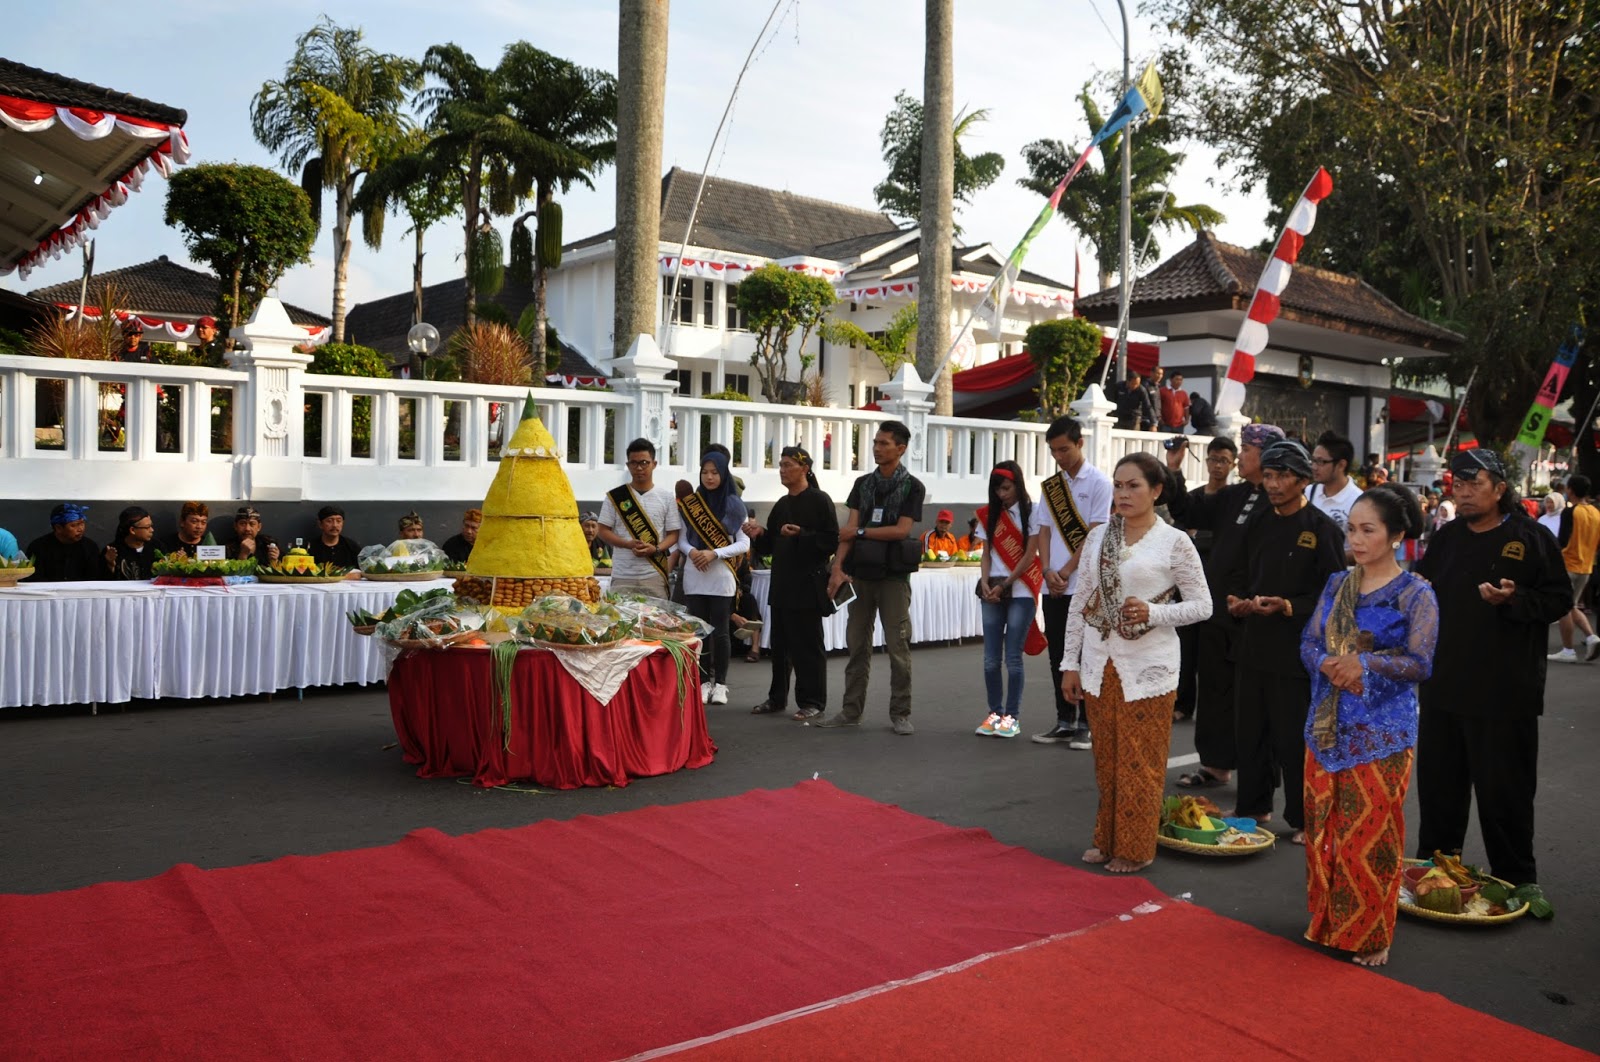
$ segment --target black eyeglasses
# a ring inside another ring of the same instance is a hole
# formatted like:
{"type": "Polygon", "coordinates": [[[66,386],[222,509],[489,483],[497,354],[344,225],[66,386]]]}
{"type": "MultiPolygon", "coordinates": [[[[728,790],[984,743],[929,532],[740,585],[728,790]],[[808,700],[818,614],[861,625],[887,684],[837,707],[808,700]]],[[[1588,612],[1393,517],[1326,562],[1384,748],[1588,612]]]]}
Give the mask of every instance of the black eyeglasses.
{"type": "Polygon", "coordinates": [[[131,525],[130,530],[153,530],[153,524],[148,522],[139,524],[131,525]]]}
{"type": "Polygon", "coordinates": [[[642,459],[638,460],[630,460],[626,462],[628,468],[647,468],[654,462],[649,459],[642,459]]]}

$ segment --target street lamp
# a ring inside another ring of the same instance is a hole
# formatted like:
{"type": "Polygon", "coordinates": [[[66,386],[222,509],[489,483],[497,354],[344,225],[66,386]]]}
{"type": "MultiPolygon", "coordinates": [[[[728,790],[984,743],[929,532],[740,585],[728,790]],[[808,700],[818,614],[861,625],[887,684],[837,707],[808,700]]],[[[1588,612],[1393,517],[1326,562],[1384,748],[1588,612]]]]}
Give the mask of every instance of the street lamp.
{"type": "Polygon", "coordinates": [[[440,345],[440,334],[434,326],[425,322],[421,322],[412,326],[407,333],[407,344],[413,355],[417,365],[417,377],[422,378],[425,374],[425,361],[440,345]]]}

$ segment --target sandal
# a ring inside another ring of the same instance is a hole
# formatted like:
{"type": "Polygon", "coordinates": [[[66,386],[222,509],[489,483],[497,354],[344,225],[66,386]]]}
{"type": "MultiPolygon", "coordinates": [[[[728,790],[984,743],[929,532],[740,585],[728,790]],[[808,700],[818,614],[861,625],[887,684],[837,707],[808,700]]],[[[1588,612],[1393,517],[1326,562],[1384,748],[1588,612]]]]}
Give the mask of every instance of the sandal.
{"type": "Polygon", "coordinates": [[[1203,767],[1196,771],[1188,774],[1181,775],[1177,781],[1176,785],[1183,788],[1200,789],[1218,787],[1229,784],[1228,781],[1221,779],[1203,767]]]}
{"type": "Polygon", "coordinates": [[[787,711],[787,706],[782,704],[775,704],[769,700],[763,702],[751,709],[751,714],[773,714],[787,711]]]}
{"type": "Polygon", "coordinates": [[[822,708],[813,706],[801,706],[790,718],[799,721],[807,721],[818,717],[822,715],[824,710],[822,708]]]}

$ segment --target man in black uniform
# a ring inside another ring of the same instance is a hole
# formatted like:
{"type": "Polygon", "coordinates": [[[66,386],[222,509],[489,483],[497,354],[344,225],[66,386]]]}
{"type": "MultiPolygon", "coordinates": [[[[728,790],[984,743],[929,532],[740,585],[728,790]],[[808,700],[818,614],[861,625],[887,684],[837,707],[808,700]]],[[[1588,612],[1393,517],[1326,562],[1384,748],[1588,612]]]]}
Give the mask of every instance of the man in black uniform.
{"type": "Polygon", "coordinates": [[[1415,571],[1432,583],[1439,602],[1440,629],[1432,678],[1421,685],[1416,784],[1420,809],[1417,853],[1462,852],[1473,794],[1491,874],[1518,885],[1538,882],[1533,842],[1539,717],[1543,712],[1548,627],[1571,608],[1571,585],[1555,538],[1526,515],[1507,484],[1505,467],[1495,452],[1478,448],[1457,455],[1451,465],[1458,517],[1438,530],[1415,571]]]}
{"type": "Polygon", "coordinates": [[[29,544],[25,552],[37,561],[35,574],[29,583],[105,580],[109,577],[100,549],[94,541],[86,537],[86,516],[89,506],[63,502],[53,508],[50,519],[51,533],[38,538],[29,544]]]}
{"type": "Polygon", "coordinates": [[[1177,784],[1185,788],[1208,788],[1228,783],[1237,764],[1235,728],[1235,688],[1243,621],[1228,614],[1224,576],[1242,561],[1246,528],[1252,519],[1268,509],[1260,461],[1263,449],[1284,438],[1284,432],[1275,425],[1253,424],[1243,427],[1236,466],[1242,481],[1208,493],[1203,486],[1186,494],[1182,466],[1186,443],[1166,452],[1167,466],[1175,482],[1168,508],[1178,525],[1194,533],[1198,549],[1202,536],[1210,536],[1202,557],[1213,598],[1213,617],[1197,626],[1195,745],[1201,761],[1198,770],[1180,777],[1177,784]]]}
{"type": "Polygon", "coordinates": [[[1345,569],[1343,530],[1304,498],[1313,470],[1310,452],[1298,442],[1287,440],[1269,445],[1261,454],[1262,484],[1272,509],[1251,520],[1245,532],[1244,548],[1226,579],[1228,613],[1244,621],[1237,684],[1235,731],[1238,749],[1237,814],[1267,822],[1271,817],[1276,768],[1281,771],[1285,794],[1284,816],[1294,844],[1304,843],[1303,784],[1305,750],[1304,727],[1310,704],[1311,682],[1299,656],[1300,638],[1330,575],[1345,569]]]}
{"type": "Polygon", "coordinates": [[[345,515],[343,508],[336,505],[322,506],[317,514],[320,536],[310,544],[308,552],[319,565],[332,564],[339,567],[353,569],[357,566],[361,544],[343,534],[345,515]]]}

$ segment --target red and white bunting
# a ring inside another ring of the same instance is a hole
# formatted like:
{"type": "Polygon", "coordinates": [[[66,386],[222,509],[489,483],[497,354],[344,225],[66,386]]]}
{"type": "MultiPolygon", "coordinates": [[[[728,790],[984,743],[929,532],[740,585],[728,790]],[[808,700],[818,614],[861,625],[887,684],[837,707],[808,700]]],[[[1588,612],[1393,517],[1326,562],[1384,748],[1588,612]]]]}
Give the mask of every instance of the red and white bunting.
{"type": "MultiPolygon", "coordinates": [[[[702,258],[691,258],[684,256],[680,275],[687,277],[700,277],[712,279],[725,279],[736,284],[746,274],[757,268],[754,264],[702,258]]],[[[660,256],[658,260],[658,269],[661,276],[670,277],[675,273],[678,260],[677,256],[660,256]]]]}
{"type": "MultiPolygon", "coordinates": [[[[841,290],[838,297],[847,301],[867,301],[916,297],[917,282],[908,282],[882,284],[841,290]]],[[[1019,306],[1034,305],[1071,309],[1073,302],[1071,294],[1029,289],[1013,286],[1008,294],[1009,301],[1019,306]]],[[[970,294],[981,294],[988,290],[989,282],[954,276],[950,282],[953,291],[970,294]]]]}
{"type": "Polygon", "coordinates": [[[1220,416],[1238,414],[1242,408],[1247,386],[1254,376],[1256,357],[1266,348],[1269,332],[1268,326],[1279,316],[1282,293],[1289,282],[1305,237],[1314,228],[1318,205],[1333,189],[1332,177],[1320,166],[1292,211],[1259,280],[1248,311],[1238,334],[1234,353],[1214,407],[1215,413],[1220,416]]]}
{"type": "Polygon", "coordinates": [[[545,377],[546,383],[571,389],[594,386],[606,386],[609,380],[605,377],[573,376],[558,374],[550,374],[545,377]]]}
{"type": "MultiPolygon", "coordinates": [[[[188,342],[195,335],[195,322],[116,312],[115,316],[120,321],[126,321],[131,317],[140,323],[145,340],[153,342],[188,342]]],[[[308,334],[303,346],[319,346],[327,343],[332,334],[330,326],[302,326],[308,334]]],[[[89,306],[81,312],[85,321],[99,321],[102,316],[101,309],[89,306]]],[[[58,303],[68,321],[80,315],[78,308],[70,304],[58,303]]]]}
{"type": "Polygon", "coordinates": [[[141,140],[158,141],[152,153],[114,180],[61,227],[45,237],[34,250],[11,266],[0,266],[0,276],[16,271],[24,281],[37,266],[75,250],[112,209],[125,203],[130,193],[140,188],[145,172],[153,167],[166,178],[176,166],[188,163],[192,152],[182,127],[106,112],[66,107],[0,94],[0,124],[21,133],[40,133],[59,124],[83,140],[100,140],[115,133],[141,140]]]}

